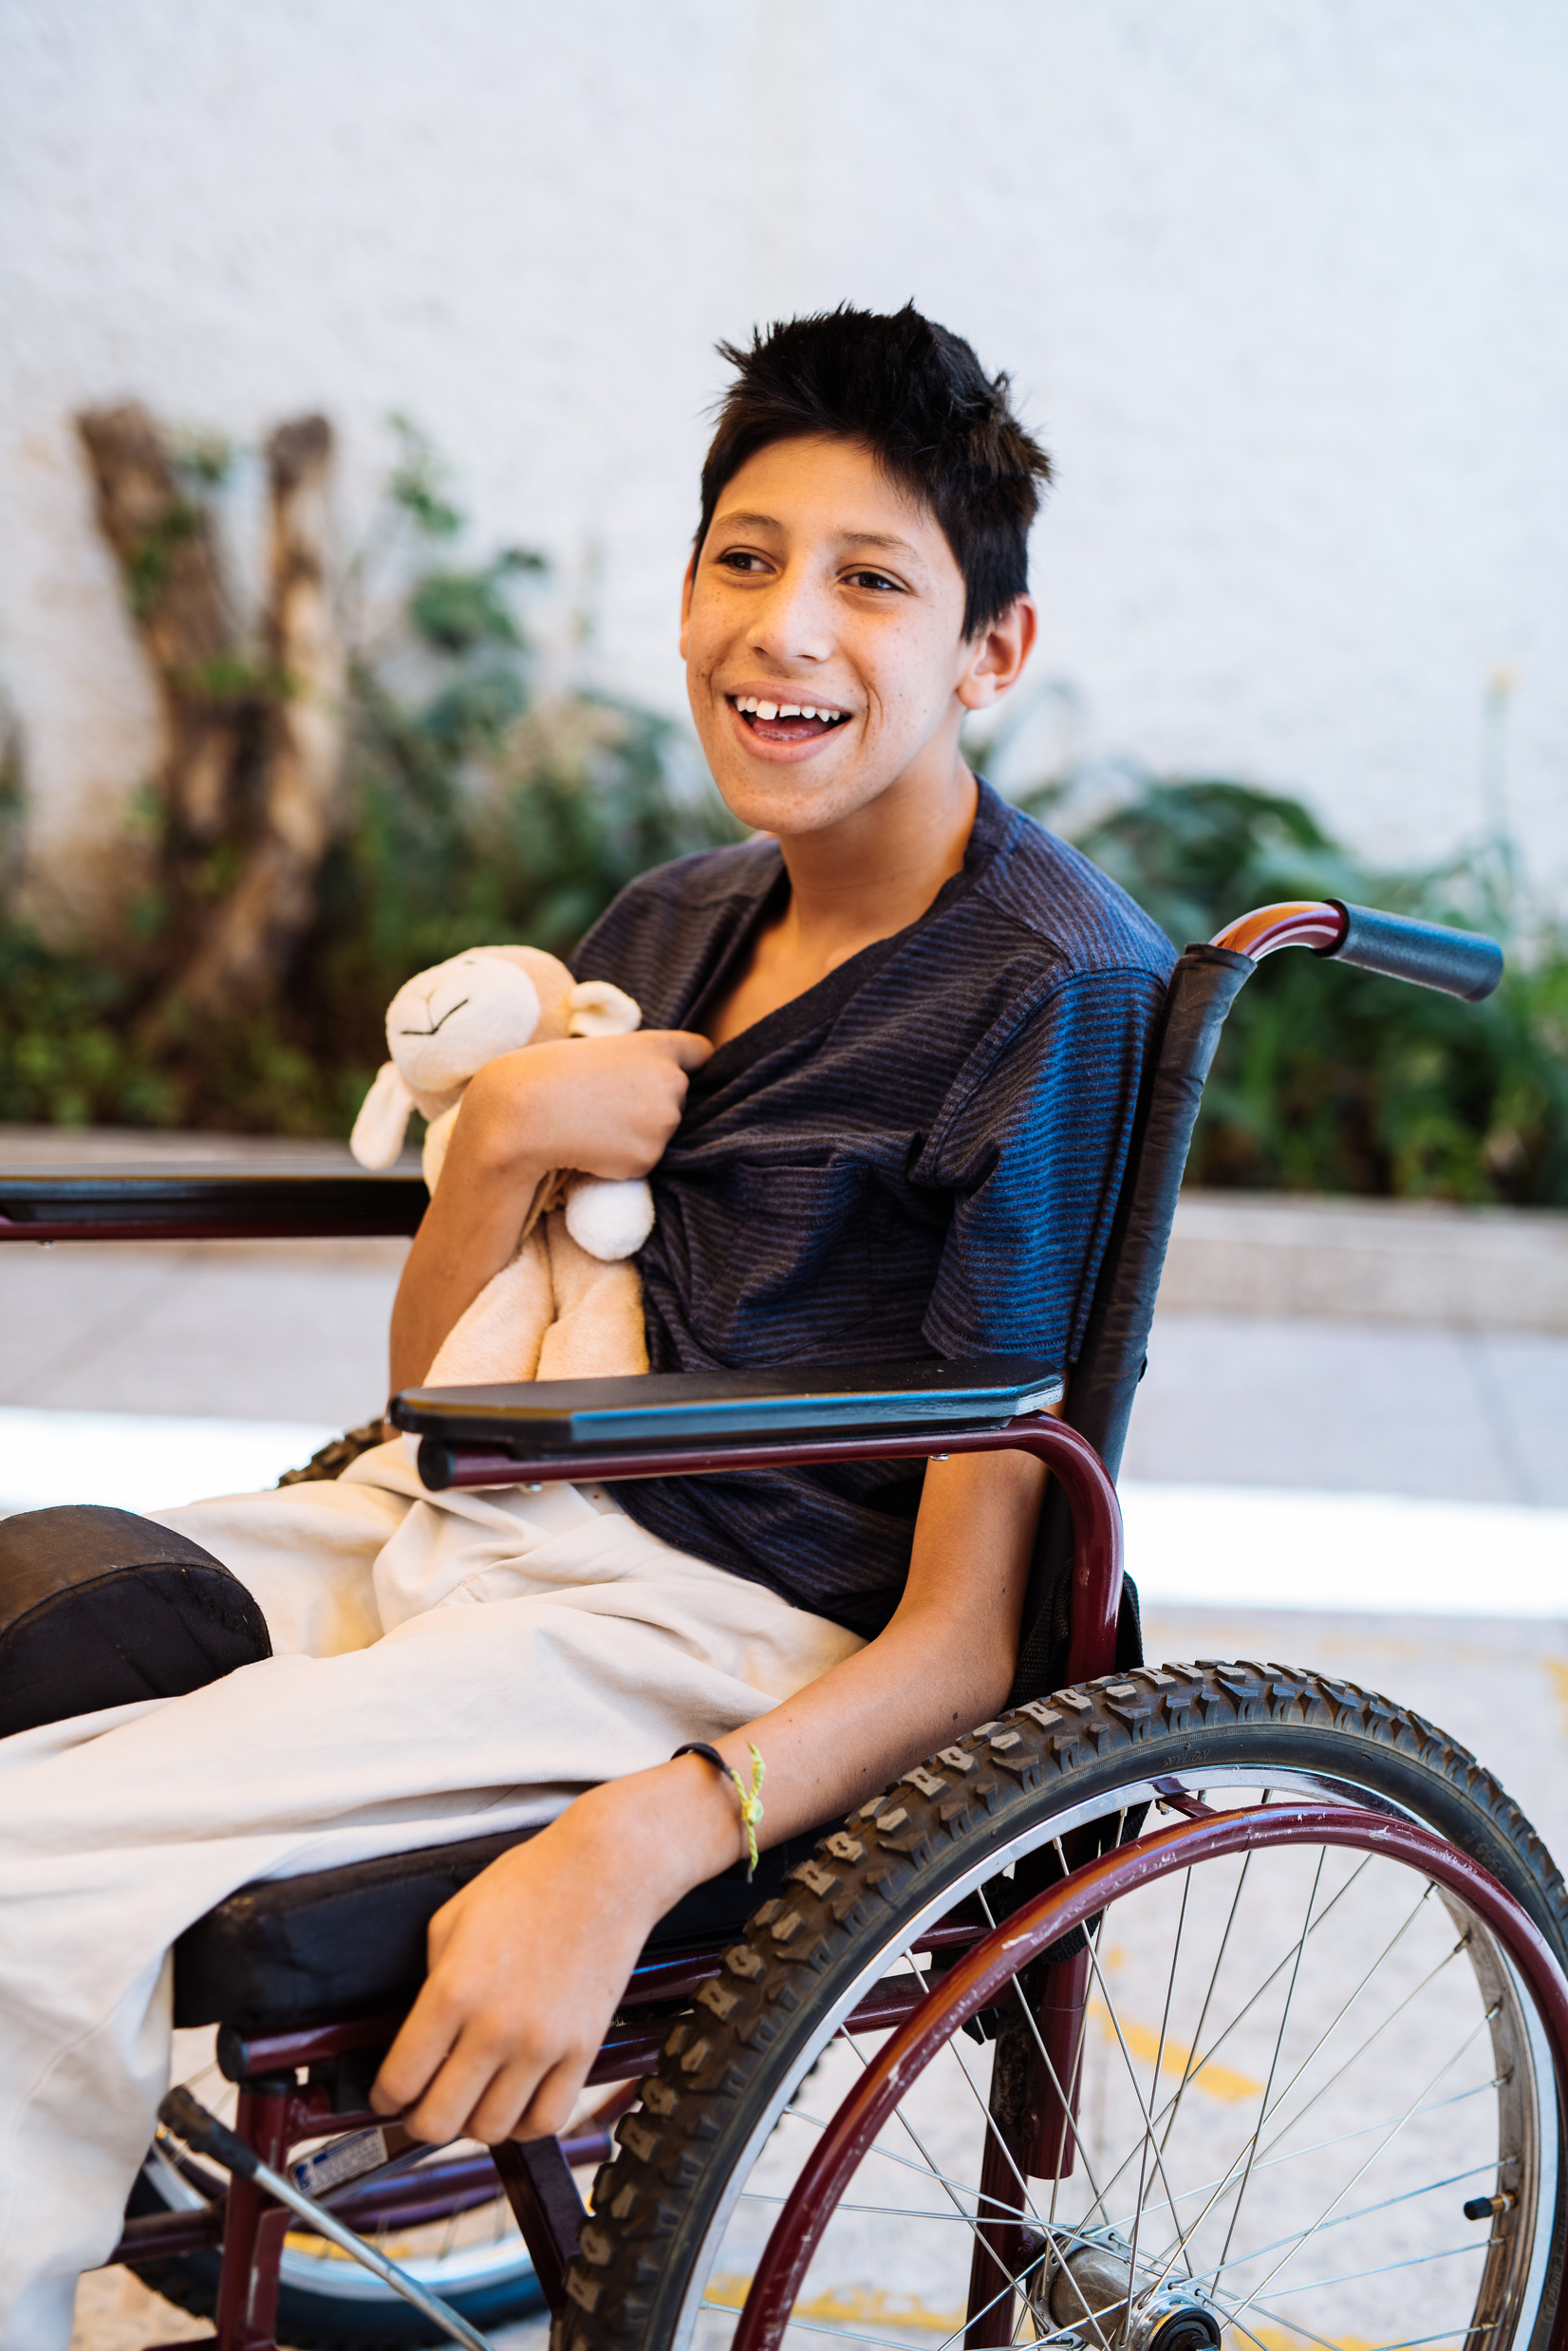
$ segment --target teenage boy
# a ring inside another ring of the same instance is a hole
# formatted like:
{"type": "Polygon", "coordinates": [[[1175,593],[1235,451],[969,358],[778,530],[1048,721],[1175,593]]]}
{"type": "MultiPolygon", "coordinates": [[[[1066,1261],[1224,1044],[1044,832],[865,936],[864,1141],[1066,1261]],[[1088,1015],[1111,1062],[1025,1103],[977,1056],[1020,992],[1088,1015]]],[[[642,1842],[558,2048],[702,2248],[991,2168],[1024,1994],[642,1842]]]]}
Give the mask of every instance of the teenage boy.
{"type": "MultiPolygon", "coordinates": [[[[1107,879],[976,781],[959,751],[960,726],[1017,681],[1035,638],[1025,549],[1047,463],[967,345],[909,310],[797,320],[741,351],[706,465],[681,638],[694,718],[720,792],[758,839],[645,875],[618,899],[575,961],[639,998],[647,1029],[502,1056],[472,1081],[393,1311],[392,1384],[417,1384],[449,1327],[509,1254],[540,1174],[561,1164],[617,1178],[652,1171],[659,1216],[642,1262],[654,1370],[1022,1352],[1070,1365],[1078,1344],[1126,1151],[1144,1046],[1171,960],[1167,942],[1107,879]]],[[[241,1576],[264,1607],[275,1654],[204,1690],[51,1726],[0,1744],[0,1878],[19,1920],[0,1979],[0,2089],[15,2170],[0,2227],[0,2345],[26,2351],[65,2344],[74,2272],[107,2251],[167,2074],[169,1944],[190,1920],[246,1879],[546,1820],[435,1917],[427,1982],[381,2073],[374,2099],[424,2138],[532,2136],[563,2126],[641,1944],[667,1909],[745,1849],[734,1785],[682,1742],[707,1740],[745,1779],[765,1759],[763,1844],[837,1814],[1007,1699],[1043,1472],[1019,1455],[622,1485],[424,1497],[399,1445],[364,1455],[341,1481],[159,1514],[241,1576]]]]}

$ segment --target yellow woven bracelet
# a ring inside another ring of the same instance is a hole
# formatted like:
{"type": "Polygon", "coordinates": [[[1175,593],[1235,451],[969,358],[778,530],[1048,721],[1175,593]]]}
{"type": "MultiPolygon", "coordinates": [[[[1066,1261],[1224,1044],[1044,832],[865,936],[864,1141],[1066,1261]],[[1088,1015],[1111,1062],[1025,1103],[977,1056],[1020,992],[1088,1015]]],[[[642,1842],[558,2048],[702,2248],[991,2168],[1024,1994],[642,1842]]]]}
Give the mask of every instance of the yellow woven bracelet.
{"type": "Polygon", "coordinates": [[[764,1761],[755,1745],[748,1741],[748,1750],[753,1760],[751,1785],[749,1791],[741,1777],[713,1745],[700,1742],[688,1743],[676,1749],[671,1761],[688,1754],[697,1755],[716,1767],[733,1784],[737,1796],[747,1841],[747,1883],[752,1883],[758,1862],[757,1830],[764,1817],[761,1791],[765,1771],[764,1761]]]}

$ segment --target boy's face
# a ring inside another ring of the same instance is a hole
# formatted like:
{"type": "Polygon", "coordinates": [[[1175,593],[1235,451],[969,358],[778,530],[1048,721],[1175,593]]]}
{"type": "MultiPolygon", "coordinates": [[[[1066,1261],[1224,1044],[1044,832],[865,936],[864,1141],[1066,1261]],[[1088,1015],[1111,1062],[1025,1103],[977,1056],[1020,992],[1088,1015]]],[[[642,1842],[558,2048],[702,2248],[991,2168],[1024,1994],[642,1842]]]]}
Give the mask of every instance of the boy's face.
{"type": "Polygon", "coordinates": [[[958,733],[965,710],[988,705],[1020,670],[1033,636],[1033,608],[1024,598],[995,629],[963,639],[964,580],[940,523],[889,481],[862,444],[832,436],[775,442],[751,458],[729,481],[685,583],[681,639],[692,713],[716,781],[730,809],[749,827],[784,835],[819,831],[855,814],[893,787],[948,786],[959,765],[958,733]]]}

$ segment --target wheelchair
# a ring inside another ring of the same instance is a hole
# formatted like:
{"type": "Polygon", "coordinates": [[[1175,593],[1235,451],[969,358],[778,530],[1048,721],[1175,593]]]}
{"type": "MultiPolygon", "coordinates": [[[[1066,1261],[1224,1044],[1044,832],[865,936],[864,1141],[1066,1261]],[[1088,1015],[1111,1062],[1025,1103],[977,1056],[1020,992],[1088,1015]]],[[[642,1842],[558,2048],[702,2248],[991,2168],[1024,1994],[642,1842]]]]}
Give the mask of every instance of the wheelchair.
{"type": "MultiPolygon", "coordinates": [[[[1262,956],[1293,944],[1475,1000],[1496,984],[1502,958],[1492,942],[1333,902],[1265,906],[1178,960],[1143,1077],[1132,1147],[1071,1392],[1044,1363],[883,1365],[401,1394],[390,1405],[430,1488],[748,1470],[1022,1446],[1051,1468],[1009,1711],[960,1736],[851,1815],[688,1895],[646,1945],[589,2079],[597,2100],[560,2140],[414,2150],[368,2111],[366,2088],[420,1980],[428,1917],[513,1838],[502,1836],[243,1888],[186,1932],[176,1950],[176,2029],[211,2036],[239,2136],[484,2327],[549,2307],[552,2351],[808,2351],[811,2343],[1098,2346],[1098,2351],[1295,2351],[1295,2345],[1555,2351],[1567,2344],[1568,1891],[1531,1826],[1472,1755],[1397,1702],[1327,1674],[1266,1660],[1145,1662],[1113,1488],[1201,1092],[1229,1005],[1262,956]],[[597,2166],[587,2210],[575,2175],[597,2166]]],[[[229,2183],[161,2135],[140,2178],[114,2259],[212,2323],[218,2351],[437,2342],[437,2331],[240,2176],[229,2183]]],[[[416,1178],[92,1175],[0,1179],[0,1233],[18,1240],[412,1232],[424,1201],[416,1178]]]]}

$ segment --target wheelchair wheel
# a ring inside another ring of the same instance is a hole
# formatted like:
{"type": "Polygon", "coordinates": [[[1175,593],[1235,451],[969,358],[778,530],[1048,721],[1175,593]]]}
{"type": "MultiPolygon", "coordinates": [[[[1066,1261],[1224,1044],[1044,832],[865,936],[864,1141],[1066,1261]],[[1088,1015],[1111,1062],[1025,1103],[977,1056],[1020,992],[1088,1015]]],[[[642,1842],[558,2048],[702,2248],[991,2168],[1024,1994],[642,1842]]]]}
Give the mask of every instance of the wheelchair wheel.
{"type": "MultiPolygon", "coordinates": [[[[545,2305],[543,2293],[505,2197],[492,2176],[490,2184],[464,2182],[446,2197],[439,2217],[375,2227],[345,2211],[345,2217],[484,2332],[539,2313],[545,2305]]],[[[318,2237],[290,2230],[282,2258],[276,2338],[293,2351],[372,2351],[444,2342],[447,2339],[390,2288],[318,2237]]],[[[174,2209],[196,2209],[226,2184],[185,2157],[160,2133],[132,2192],[126,2217],[174,2209]]],[[[135,2267],[140,2279],[167,2301],[201,2318],[215,2310],[221,2254],[213,2249],[135,2267]]],[[[232,2121],[234,2092],[217,2070],[211,2031],[177,2034],[175,2073],[210,2110],[232,2121]]],[[[443,2149],[438,2160],[450,2167],[466,2150],[443,2149]]],[[[476,2145],[465,2153],[477,2159],[485,2153],[476,2145]]]]}
{"type": "Polygon", "coordinates": [[[1568,2033],[1481,1912],[1399,1852],[1362,1850],[1327,1829],[1285,1837],[1290,1816],[1405,1820],[1489,1871],[1561,1963],[1568,1954],[1568,1896],[1539,1838],[1475,1760],[1422,1720],[1350,1685],[1269,1665],[1139,1669],[1022,1709],[961,1740],[851,1819],[753,1920],[719,1977],[678,2024],[596,2186],[553,2351],[803,2351],[822,2338],[887,2345],[1036,2342],[1141,2351],[1345,2343],[1547,2351],[1563,2264],[1564,2167],[1555,2068],[1568,2033]],[[932,2030],[881,2080],[879,2012],[907,2014],[912,1975],[932,1986],[945,1956],[919,1947],[958,1904],[997,1919],[1095,1853],[1098,1913],[1048,1954],[1086,1975],[1071,2164],[1018,2165],[1001,2127],[1033,2023],[1033,1950],[963,2034],[932,2030]],[[1148,1874],[1120,1850],[1145,1822],[1174,1823],[1195,1800],[1223,1815],[1242,1849],[1148,1874]],[[837,2144],[849,2118],[865,2129],[852,2173],[823,2189],[816,2149],[837,2144]],[[742,2314],[755,2276],[775,2308],[742,2314]],[[812,2258],[798,2278],[788,2261],[792,2233],[812,2258]]]}

